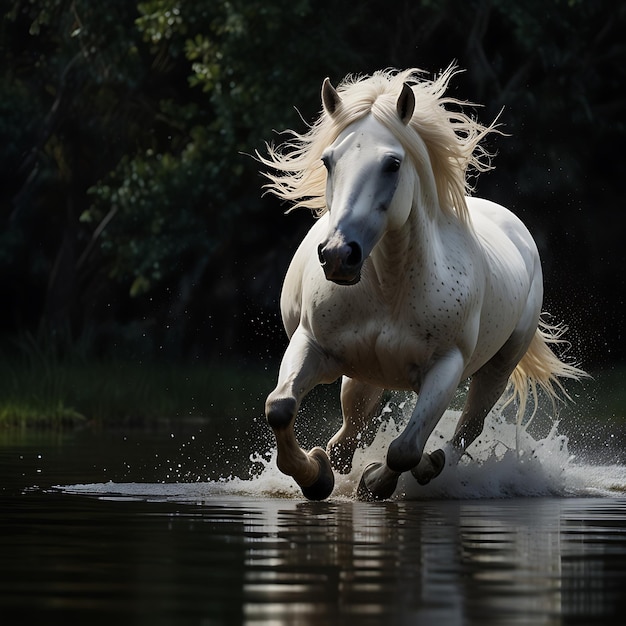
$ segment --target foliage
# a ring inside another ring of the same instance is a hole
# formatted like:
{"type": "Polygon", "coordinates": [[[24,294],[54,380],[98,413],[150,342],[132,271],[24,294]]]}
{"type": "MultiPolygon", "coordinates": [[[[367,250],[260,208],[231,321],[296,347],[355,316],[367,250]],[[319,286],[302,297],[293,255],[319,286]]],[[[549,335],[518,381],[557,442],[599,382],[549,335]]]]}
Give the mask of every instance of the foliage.
{"type": "Polygon", "coordinates": [[[250,320],[274,315],[281,278],[308,216],[283,218],[282,208],[262,197],[256,162],[248,156],[273,137],[273,129],[304,129],[296,105],[307,122],[319,111],[319,86],[326,75],[337,81],[349,72],[369,72],[382,67],[424,67],[437,73],[455,59],[468,70],[457,78],[455,96],[486,104],[476,112],[486,123],[498,114],[511,138],[498,140],[497,172],[479,181],[479,192],[514,208],[530,225],[542,247],[549,292],[557,308],[569,308],[569,292],[584,280],[593,283],[604,313],[582,306],[571,312],[576,323],[596,328],[590,358],[602,358],[601,337],[622,320],[619,307],[607,310],[607,301],[625,295],[623,255],[608,256],[606,250],[616,243],[616,230],[603,228],[621,200],[618,184],[623,166],[622,151],[626,44],[622,36],[626,7],[607,0],[586,3],[581,0],[398,0],[391,9],[381,2],[341,3],[326,0],[215,0],[190,3],[174,0],[92,2],[88,0],[4,0],[0,78],[1,187],[0,196],[0,283],[7,303],[0,311],[0,324],[6,336],[21,330],[44,333],[71,344],[80,336],[92,338],[91,350],[104,354],[138,346],[144,336],[155,353],[164,345],[173,356],[255,351],[277,340],[260,338],[250,320]]]}
{"type": "Polygon", "coordinates": [[[258,189],[241,188],[240,180],[255,178],[256,163],[242,155],[267,137],[273,124],[285,125],[294,120],[275,114],[286,84],[300,82],[285,65],[290,52],[275,45],[311,10],[308,2],[282,2],[269,5],[265,2],[219,2],[181,9],[180,2],[160,1],[139,3],[138,29],[155,59],[167,59],[172,69],[164,67],[166,75],[186,67],[191,91],[183,92],[188,101],[159,100],[157,118],[167,124],[167,134],[151,140],[144,150],[124,158],[110,175],[91,189],[95,202],[83,215],[83,221],[99,222],[112,211],[119,211],[113,224],[102,233],[102,251],[112,262],[110,276],[132,282],[130,293],[136,295],[149,291],[170,273],[181,273],[180,260],[188,256],[192,266],[208,266],[224,253],[224,246],[235,244],[237,225],[259,211],[258,189]],[[252,65],[250,59],[261,56],[268,64],[252,65]],[[274,68],[268,77],[267,66],[274,68]]]}

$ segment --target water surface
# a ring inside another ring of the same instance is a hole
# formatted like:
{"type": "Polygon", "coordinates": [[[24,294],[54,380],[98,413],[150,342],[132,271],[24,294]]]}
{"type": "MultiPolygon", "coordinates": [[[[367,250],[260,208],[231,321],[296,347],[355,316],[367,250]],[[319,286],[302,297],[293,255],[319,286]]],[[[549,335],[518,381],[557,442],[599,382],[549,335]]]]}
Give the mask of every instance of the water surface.
{"type": "MultiPolygon", "coordinates": [[[[305,502],[290,481],[274,470],[271,441],[256,454],[257,442],[248,438],[221,440],[213,424],[194,425],[172,432],[168,428],[151,433],[111,432],[6,437],[0,449],[0,611],[2,623],[125,624],[452,624],[624,624],[626,593],[626,469],[619,463],[576,461],[563,438],[554,433],[544,440],[521,442],[522,450],[511,450],[513,431],[497,423],[491,426],[492,438],[474,452],[474,462],[446,472],[426,491],[405,480],[392,501],[371,504],[354,501],[352,494],[357,475],[340,478],[334,495],[324,503],[305,502]]],[[[377,454],[395,432],[383,429],[370,452],[359,452],[358,464],[377,454]]]]}

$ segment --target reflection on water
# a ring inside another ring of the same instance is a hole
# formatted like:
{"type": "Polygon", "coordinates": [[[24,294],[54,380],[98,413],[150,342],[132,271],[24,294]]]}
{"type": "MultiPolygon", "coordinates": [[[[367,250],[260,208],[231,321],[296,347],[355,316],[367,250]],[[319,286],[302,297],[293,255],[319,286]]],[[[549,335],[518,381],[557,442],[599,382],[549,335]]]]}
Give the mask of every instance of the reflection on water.
{"type": "Polygon", "coordinates": [[[268,508],[261,521],[251,524],[249,530],[274,539],[270,547],[263,541],[247,543],[246,558],[247,570],[244,587],[245,612],[248,617],[269,616],[282,623],[291,615],[299,613],[299,623],[319,623],[320,615],[354,617],[356,624],[373,615],[393,619],[393,623],[431,623],[458,624],[472,621],[497,624],[512,623],[551,624],[557,617],[610,616],[617,614],[620,588],[626,575],[614,569],[607,578],[606,566],[625,557],[623,503],[559,501],[545,500],[462,503],[419,503],[402,502],[371,505],[353,503],[333,505],[305,504],[289,507],[277,504],[275,509],[268,508]],[[601,557],[590,562],[582,545],[608,531],[603,523],[589,529],[583,519],[589,511],[601,511],[599,519],[623,520],[609,540],[616,542],[600,553],[601,557]]]}
{"type": "Polygon", "coordinates": [[[389,619],[393,624],[496,624],[621,623],[626,573],[621,565],[626,557],[626,502],[622,499],[525,499],[467,502],[310,503],[285,500],[246,501],[236,498],[193,504],[93,499],[37,492],[24,495],[21,514],[14,509],[2,517],[2,610],[19,610],[26,622],[44,617],[47,623],[88,618],[90,623],[109,623],[113,619],[126,623],[287,624],[380,624],[389,619]]]}
{"type": "MultiPolygon", "coordinates": [[[[123,434],[86,434],[59,439],[19,439],[4,442],[0,452],[0,616],[11,615],[20,623],[192,625],[251,624],[287,625],[368,624],[489,625],[622,624],[626,600],[626,507],[624,467],[566,467],[564,472],[579,472],[558,497],[449,499],[443,492],[425,500],[408,499],[402,494],[394,501],[373,504],[356,502],[344,492],[321,504],[303,501],[296,490],[277,489],[271,461],[262,475],[245,481],[163,481],[170,468],[195,476],[185,462],[207,463],[197,448],[199,437],[155,433],[154,437],[123,434]],[[603,497],[567,496],[569,487],[582,484],[581,474],[587,475],[586,485],[602,486],[603,497]]],[[[486,464],[482,471],[461,468],[462,476],[502,488],[502,481],[486,481],[499,466],[486,464]]],[[[506,479],[542,481],[538,465],[506,479]]],[[[456,477],[442,482],[457,490],[456,477]]]]}

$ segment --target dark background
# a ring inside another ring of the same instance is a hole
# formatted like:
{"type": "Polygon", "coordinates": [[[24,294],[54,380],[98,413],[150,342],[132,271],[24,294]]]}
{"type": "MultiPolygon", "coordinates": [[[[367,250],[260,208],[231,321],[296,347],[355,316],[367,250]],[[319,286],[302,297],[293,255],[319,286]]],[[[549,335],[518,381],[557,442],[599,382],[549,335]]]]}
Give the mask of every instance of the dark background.
{"type": "Polygon", "coordinates": [[[171,1],[3,0],[0,114],[0,346],[9,353],[25,337],[96,358],[231,359],[251,363],[278,358],[286,343],[279,321],[278,298],[287,263],[312,219],[304,210],[284,216],[286,207],[263,193],[258,164],[249,155],[269,141],[281,141],[272,129],[304,131],[320,111],[319,88],[325,75],[336,83],[348,73],[369,73],[379,68],[421,67],[433,75],[455,61],[466,71],[453,80],[450,95],[481,104],[473,113],[487,124],[502,110],[503,136],[490,139],[496,169],[478,179],[476,193],[510,207],[526,222],[541,248],[546,284],[546,309],[569,325],[574,354],[587,368],[606,367],[626,359],[623,335],[626,261],[622,231],[625,167],[626,4],[609,0],[415,0],[348,2],[289,0],[171,1]]]}

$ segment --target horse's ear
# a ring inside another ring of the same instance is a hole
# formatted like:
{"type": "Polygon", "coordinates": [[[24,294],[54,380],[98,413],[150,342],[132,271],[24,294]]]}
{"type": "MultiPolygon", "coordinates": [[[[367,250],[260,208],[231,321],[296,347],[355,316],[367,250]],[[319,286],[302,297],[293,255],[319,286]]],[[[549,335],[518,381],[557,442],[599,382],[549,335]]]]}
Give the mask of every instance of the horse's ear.
{"type": "Polygon", "coordinates": [[[413,91],[409,84],[405,82],[404,84],[396,105],[398,115],[400,119],[405,125],[408,124],[412,117],[415,107],[415,96],[413,91]]]}
{"type": "Polygon", "coordinates": [[[322,85],[322,91],[321,93],[323,106],[328,114],[332,117],[340,106],[341,102],[341,98],[331,83],[329,78],[325,78],[322,85]]]}

